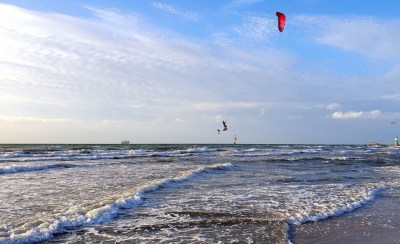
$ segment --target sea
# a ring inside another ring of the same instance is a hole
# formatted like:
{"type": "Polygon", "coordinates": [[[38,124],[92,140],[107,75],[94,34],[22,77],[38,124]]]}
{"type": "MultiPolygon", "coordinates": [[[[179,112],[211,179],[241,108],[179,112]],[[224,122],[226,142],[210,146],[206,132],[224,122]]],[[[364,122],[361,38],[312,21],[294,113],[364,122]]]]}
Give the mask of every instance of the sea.
{"type": "Polygon", "coordinates": [[[364,207],[375,200],[380,192],[400,188],[400,147],[385,145],[370,146],[366,145],[321,145],[185,144],[73,145],[69,144],[51,145],[8,145],[0,145],[0,243],[293,243],[295,229],[304,224],[341,216],[364,207]]]}

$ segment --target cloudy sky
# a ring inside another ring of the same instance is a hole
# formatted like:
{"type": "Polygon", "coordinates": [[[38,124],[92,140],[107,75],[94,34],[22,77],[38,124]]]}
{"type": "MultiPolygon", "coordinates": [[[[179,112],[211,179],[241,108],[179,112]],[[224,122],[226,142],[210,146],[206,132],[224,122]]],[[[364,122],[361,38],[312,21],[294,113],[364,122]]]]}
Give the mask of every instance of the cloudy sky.
{"type": "Polygon", "coordinates": [[[231,143],[233,136],[237,135],[239,143],[315,143],[364,144],[370,142],[393,143],[396,134],[400,135],[400,0],[349,0],[343,1],[321,0],[169,0],[161,1],[123,0],[119,1],[99,0],[75,0],[65,1],[43,0],[8,0],[0,4],[0,143],[118,143],[125,139],[135,143],[231,143]],[[277,29],[276,10],[285,13],[288,19],[285,31],[281,33],[277,29]],[[222,120],[227,120],[228,130],[218,135],[217,129],[222,129],[222,120]]]}

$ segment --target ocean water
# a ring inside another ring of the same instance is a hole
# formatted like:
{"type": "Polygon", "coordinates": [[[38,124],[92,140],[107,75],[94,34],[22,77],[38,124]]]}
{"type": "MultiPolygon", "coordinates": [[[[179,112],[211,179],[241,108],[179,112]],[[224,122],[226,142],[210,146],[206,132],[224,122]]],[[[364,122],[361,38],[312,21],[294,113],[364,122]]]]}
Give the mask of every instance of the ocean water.
{"type": "Polygon", "coordinates": [[[322,220],[361,208],[374,199],[380,191],[399,188],[400,184],[400,147],[386,146],[371,147],[363,145],[198,145],[0,145],[0,243],[30,243],[34,242],[51,243],[291,243],[293,229],[307,222],[322,220]]]}

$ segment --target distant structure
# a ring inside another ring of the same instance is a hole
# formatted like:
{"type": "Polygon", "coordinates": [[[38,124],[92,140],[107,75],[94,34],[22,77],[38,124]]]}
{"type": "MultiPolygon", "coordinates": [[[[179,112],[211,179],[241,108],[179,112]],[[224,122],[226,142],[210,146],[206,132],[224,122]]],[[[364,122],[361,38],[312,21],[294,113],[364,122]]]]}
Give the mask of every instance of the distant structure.
{"type": "Polygon", "coordinates": [[[121,143],[121,144],[126,145],[130,143],[130,141],[128,140],[123,140],[121,143]]]}
{"type": "Polygon", "coordinates": [[[369,142],[368,145],[369,146],[373,147],[377,147],[382,146],[382,144],[378,142],[369,142]]]}

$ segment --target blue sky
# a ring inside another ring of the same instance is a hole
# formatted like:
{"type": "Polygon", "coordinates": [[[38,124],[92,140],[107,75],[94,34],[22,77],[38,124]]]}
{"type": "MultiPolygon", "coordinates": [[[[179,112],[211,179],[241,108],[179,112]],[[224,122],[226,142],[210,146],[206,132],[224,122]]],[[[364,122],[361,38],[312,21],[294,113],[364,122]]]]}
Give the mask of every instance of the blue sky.
{"type": "Polygon", "coordinates": [[[195,1],[187,0],[165,1],[87,1],[21,0],[0,2],[0,143],[117,143],[125,139],[135,143],[231,143],[233,136],[237,135],[239,143],[357,143],[364,144],[370,142],[393,143],[395,135],[400,134],[400,14],[400,0],[350,0],[342,1],[320,0],[257,0],[195,1]],[[277,29],[276,10],[285,13],[288,19],[285,31],[281,33],[277,29]],[[228,130],[218,135],[216,129],[222,129],[222,120],[227,120],[228,130]]]}

